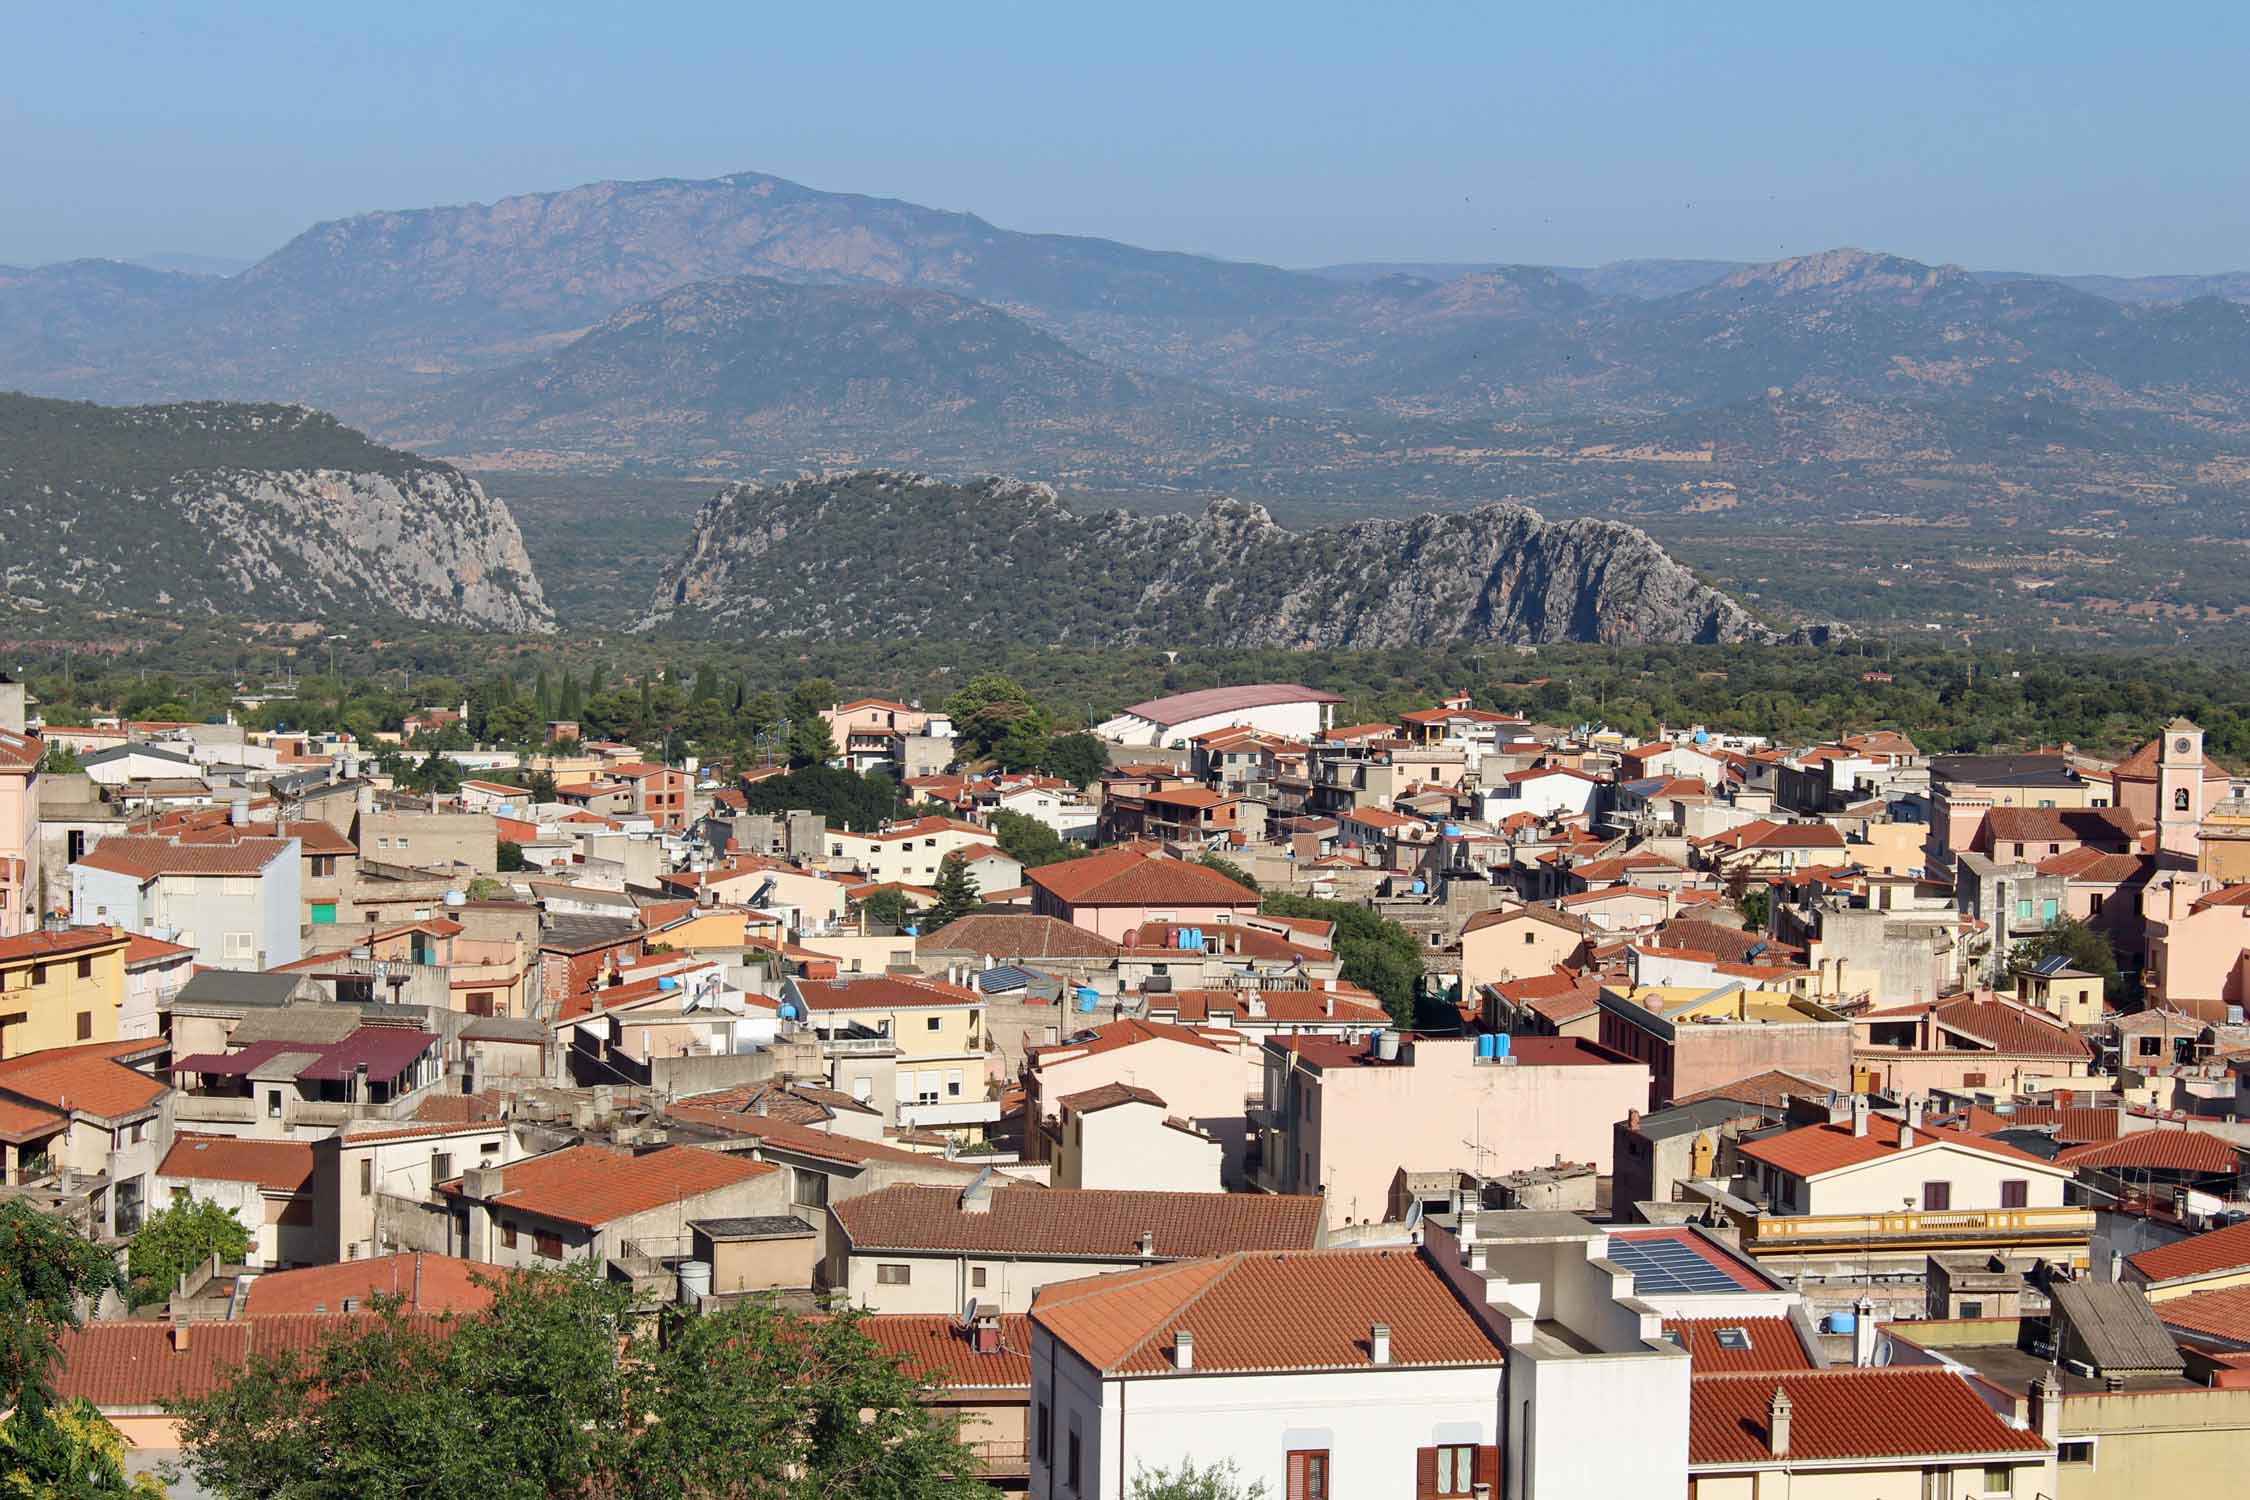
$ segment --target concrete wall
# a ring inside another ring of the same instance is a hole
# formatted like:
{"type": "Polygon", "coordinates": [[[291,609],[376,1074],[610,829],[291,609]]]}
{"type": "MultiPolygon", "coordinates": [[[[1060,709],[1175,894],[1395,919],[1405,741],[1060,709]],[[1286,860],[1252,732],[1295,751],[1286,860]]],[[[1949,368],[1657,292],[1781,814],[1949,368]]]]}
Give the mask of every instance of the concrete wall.
{"type": "Polygon", "coordinates": [[[1246,1078],[1243,1061],[1229,1049],[1199,1047],[1169,1040],[1152,1040],[1104,1052],[1043,1060],[1033,1075],[1031,1104],[1042,1121],[1059,1119],[1061,1098],[1112,1083],[1130,1084],[1153,1091],[1165,1101],[1167,1113],[1180,1117],[1220,1140],[1227,1180],[1238,1182],[1246,1144],[1246,1078]]]}
{"type": "Polygon", "coordinates": [[[1218,1140],[1166,1122],[1166,1108],[1133,1102],[1087,1113],[1071,1112],[1062,1133],[1055,1163],[1054,1187],[1213,1192],[1223,1191],[1224,1148],[1218,1140]]]}
{"type": "Polygon", "coordinates": [[[874,1250],[846,1255],[841,1235],[833,1235],[828,1260],[830,1284],[844,1286],[852,1305],[881,1313],[917,1313],[960,1314],[970,1296],[1005,1313],[1028,1312],[1037,1289],[1045,1285],[1133,1268],[1138,1262],[1111,1260],[1030,1259],[993,1256],[911,1255],[874,1250]],[[905,1266],[908,1279],[903,1283],[882,1281],[881,1267],[905,1266]]]}

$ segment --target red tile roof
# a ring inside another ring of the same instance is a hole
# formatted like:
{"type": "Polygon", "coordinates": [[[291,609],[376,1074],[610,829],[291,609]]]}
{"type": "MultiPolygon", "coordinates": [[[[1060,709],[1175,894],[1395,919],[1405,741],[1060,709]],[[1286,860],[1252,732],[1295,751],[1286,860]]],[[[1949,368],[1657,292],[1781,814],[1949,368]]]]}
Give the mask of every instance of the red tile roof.
{"type": "Polygon", "coordinates": [[[290,847],[279,839],[245,839],[230,843],[182,843],[170,838],[118,834],[104,839],[77,861],[81,866],[146,881],[165,875],[206,876],[257,876],[290,847]]]}
{"type": "Polygon", "coordinates": [[[1994,843],[2071,842],[2112,845],[2123,851],[2136,841],[2138,826],[2131,814],[2120,807],[2072,808],[1993,807],[1985,814],[1984,831],[1994,843]]]}
{"type": "Polygon", "coordinates": [[[856,1253],[875,1250],[1060,1255],[1087,1258],[1135,1259],[1142,1233],[1153,1235],[1153,1255],[1165,1258],[1218,1255],[1246,1249],[1310,1249],[1320,1237],[1324,1205],[1320,1197],[1124,1190],[1050,1189],[1020,1184],[992,1184],[988,1210],[970,1213],[961,1207],[962,1189],[902,1183],[832,1206],[856,1253]]]}
{"type": "MultiPolygon", "coordinates": [[[[64,1399],[83,1398],[106,1410],[155,1410],[164,1402],[210,1395],[227,1384],[251,1355],[309,1354],[340,1333],[366,1330],[375,1324],[370,1316],[332,1314],[271,1317],[234,1321],[200,1321],[181,1326],[182,1343],[169,1323],[133,1321],[95,1321],[58,1335],[57,1394],[64,1399]]],[[[423,1315],[409,1320],[418,1332],[435,1332],[447,1327],[444,1320],[423,1315]]]]}
{"type": "MultiPolygon", "coordinates": [[[[1743,1143],[1739,1153],[1767,1163],[1794,1176],[1809,1177],[1889,1156],[1899,1151],[1901,1121],[1878,1115],[1870,1117],[1866,1136],[1854,1136],[1849,1123],[1822,1123],[1743,1143]]],[[[1926,1125],[1915,1131],[1914,1151],[1937,1143],[2043,1168],[2051,1164],[2016,1148],[1961,1131],[1926,1125]]]]}
{"type": "Polygon", "coordinates": [[[1141,1103],[1163,1108],[1166,1102],[1153,1091],[1133,1085],[1115,1082],[1060,1097],[1057,1102],[1064,1110],[1084,1114],[1128,1103],[1141,1103]]]}
{"type": "Polygon", "coordinates": [[[1046,1285],[1036,1293],[1030,1319],[1105,1374],[1164,1375],[1174,1370],[1173,1335],[1180,1330],[1192,1334],[1194,1372],[1290,1371],[1365,1368],[1371,1363],[1369,1336],[1374,1323],[1390,1326],[1390,1363],[1407,1367],[1481,1366],[1502,1364],[1504,1352],[1433,1267],[1410,1248],[1244,1254],[1046,1285]]]}
{"type": "Polygon", "coordinates": [[[265,1190],[280,1193],[301,1193],[310,1182],[314,1169],[313,1146],[304,1142],[189,1134],[182,1132],[157,1168],[157,1176],[174,1179],[255,1183],[265,1190]]]}
{"type": "Polygon", "coordinates": [[[1833,1090],[1829,1085],[1785,1070],[1768,1070],[1729,1083],[1676,1098],[1671,1103],[1676,1107],[1717,1098],[1758,1106],[1779,1108],[1784,1098],[1803,1099],[1824,1097],[1833,1090]]]}
{"type": "Polygon", "coordinates": [[[2149,1284],[2195,1278],[2242,1269],[2250,1269],[2250,1221],[2215,1230],[2129,1256],[2128,1263],[2149,1284]]]}
{"type": "Polygon", "coordinates": [[[1069,1061],[1149,1041],[1166,1041],[1221,1051],[1217,1044],[1188,1028],[1135,1019],[1125,1019],[1092,1028],[1089,1040],[1051,1044],[1030,1049],[1034,1067],[1050,1062],[1069,1061]]]}
{"type": "MultiPolygon", "coordinates": [[[[501,1185],[489,1202],[545,1218],[591,1228],[637,1213],[685,1201],[779,1170],[771,1165],[696,1147],[669,1146],[643,1154],[599,1145],[579,1145],[500,1168],[501,1185]]],[[[445,1192],[461,1193],[460,1178],[443,1185],[445,1192]]]]}
{"type": "Polygon", "coordinates": [[[129,945],[126,935],[116,928],[107,925],[66,929],[62,932],[35,931],[0,940],[0,964],[24,962],[72,954],[89,954],[114,947],[123,949],[129,945]]]}
{"type": "Polygon", "coordinates": [[[1204,864],[1174,859],[1136,849],[1118,849],[1041,867],[1027,873],[1031,883],[1069,905],[1232,906],[1254,908],[1258,901],[1257,894],[1204,864]]]}
{"type": "Polygon", "coordinates": [[[760,1142],[772,1149],[855,1166],[875,1162],[909,1165],[930,1172],[956,1172],[966,1180],[982,1169],[930,1153],[915,1152],[885,1143],[863,1140],[772,1115],[748,1112],[710,1101],[724,1101],[733,1091],[676,1102],[665,1110],[668,1116],[683,1123],[702,1126],[760,1142]]]}
{"type": "Polygon", "coordinates": [[[1815,1368],[1792,1324],[1785,1318],[1720,1318],[1666,1319],[1663,1326],[1667,1334],[1674,1334],[1690,1354],[1693,1374],[1734,1374],[1765,1371],[1778,1372],[1815,1368]],[[1748,1347],[1729,1347],[1720,1341],[1720,1329],[1740,1330],[1748,1347]]]}
{"type": "Polygon", "coordinates": [[[912,1009],[985,1004],[982,993],[936,980],[890,975],[880,975],[848,979],[824,980],[798,980],[795,986],[809,1008],[815,1011],[850,1011],[876,1009],[912,1009]]]}
{"type": "Polygon", "coordinates": [[[1891,1367],[1704,1376],[1691,1380],[1689,1462],[1693,1468],[1773,1464],[1769,1427],[1770,1404],[1777,1388],[1787,1392],[1792,1404],[1788,1462],[1810,1463],[1918,1457],[2025,1456],[2048,1451],[2038,1432],[2014,1427],[1995,1413],[1957,1371],[1939,1368],[1891,1367]]]}
{"type": "Polygon", "coordinates": [[[128,968],[165,959],[192,955],[199,951],[194,947],[170,942],[141,934],[128,934],[125,957],[128,968]]]}
{"type": "Polygon", "coordinates": [[[2191,1129],[2156,1129],[2121,1135],[2114,1140],[2098,1141],[2064,1150],[2055,1157],[2056,1164],[2072,1167],[2124,1167],[2209,1174],[2232,1174],[2238,1166],[2238,1149],[2224,1138],[2191,1129]]]}
{"type": "Polygon", "coordinates": [[[1255,684],[1193,691],[1136,703],[1123,712],[1167,728],[1210,715],[1237,712],[1249,709],[1299,703],[1332,704],[1344,701],[1339,696],[1296,684],[1255,684]]]}
{"type": "MultiPolygon", "coordinates": [[[[1852,1018],[1856,1024],[1907,1020],[1933,1013],[1937,1026],[1969,1040],[1982,1042],[1996,1054],[2074,1060],[2091,1058],[2091,1048],[2075,1030],[2041,1010],[2006,999],[1965,996],[1860,1013],[1852,1018]]],[[[1949,1055],[1962,1055],[1957,1049],[1945,1048],[1949,1055]]]]}
{"type": "Polygon", "coordinates": [[[346,1299],[363,1305],[378,1296],[398,1298],[407,1312],[477,1312],[490,1305],[494,1289],[476,1278],[495,1276],[494,1269],[473,1261],[432,1253],[412,1252],[259,1275],[251,1282],[240,1315],[245,1318],[346,1311],[346,1299]]]}
{"type": "Polygon", "coordinates": [[[1988,1128],[1980,1128],[1978,1133],[1993,1133],[2003,1129],[2031,1126],[2054,1126],[2057,1140],[2066,1146],[2116,1139],[2122,1133],[2123,1111],[2115,1107],[2070,1105],[2066,1106],[2017,1104],[2009,1116],[1992,1115],[1988,1128]]]}
{"type": "Polygon", "coordinates": [[[2151,1304],[2161,1322],[2169,1329],[2182,1334],[2218,1339],[2240,1345],[2250,1345],[2250,1286],[2236,1286],[2170,1298],[2151,1304]]]}
{"type": "Polygon", "coordinates": [[[61,1113],[0,1096],[0,1139],[18,1143],[28,1142],[56,1133],[66,1125],[66,1118],[61,1113]]]}
{"type": "Polygon", "coordinates": [[[960,1317],[948,1314],[868,1314],[857,1320],[856,1329],[893,1356],[909,1374],[934,1380],[947,1390],[1027,1389],[1031,1380],[1030,1353],[1032,1338],[1029,1316],[1010,1313],[999,1317],[999,1350],[980,1354],[962,1328],[960,1317]]]}
{"type": "Polygon", "coordinates": [[[0,1062],[0,1091],[33,1104],[111,1119],[155,1107],[170,1090],[167,1084],[118,1061],[117,1057],[159,1049],[162,1044],[147,1038],[43,1050],[0,1062]]]}

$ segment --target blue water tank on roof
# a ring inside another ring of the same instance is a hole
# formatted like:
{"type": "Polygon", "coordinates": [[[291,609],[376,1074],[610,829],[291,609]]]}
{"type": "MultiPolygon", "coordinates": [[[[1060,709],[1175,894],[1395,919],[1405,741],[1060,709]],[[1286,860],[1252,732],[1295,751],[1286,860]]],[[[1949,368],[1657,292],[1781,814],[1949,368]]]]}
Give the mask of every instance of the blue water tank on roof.
{"type": "Polygon", "coordinates": [[[1494,1045],[1492,1056],[1496,1059],[1507,1057],[1511,1055],[1512,1045],[1512,1037],[1508,1034],[1495,1034],[1492,1038],[1494,1045]]]}
{"type": "Polygon", "coordinates": [[[1494,1043],[1496,1039],[1494,1035],[1488,1033],[1478,1035],[1476,1039],[1476,1055],[1480,1060],[1493,1058],[1496,1054],[1494,1043]]]}
{"type": "Polygon", "coordinates": [[[668,976],[658,978],[659,991],[672,991],[678,989],[678,982],[675,978],[668,976]]]}
{"type": "Polygon", "coordinates": [[[1083,986],[1077,988],[1076,995],[1079,1012],[1088,1013],[1096,1010],[1099,1000],[1098,991],[1091,987],[1083,986]]]}
{"type": "Polygon", "coordinates": [[[1850,1310],[1830,1313],[1823,1321],[1827,1332],[1839,1334],[1847,1334],[1856,1332],[1856,1314],[1850,1310]]]}
{"type": "Polygon", "coordinates": [[[1426,893],[1426,882],[1421,879],[1414,879],[1411,884],[1411,890],[1413,894],[1420,895],[1426,893]]]}

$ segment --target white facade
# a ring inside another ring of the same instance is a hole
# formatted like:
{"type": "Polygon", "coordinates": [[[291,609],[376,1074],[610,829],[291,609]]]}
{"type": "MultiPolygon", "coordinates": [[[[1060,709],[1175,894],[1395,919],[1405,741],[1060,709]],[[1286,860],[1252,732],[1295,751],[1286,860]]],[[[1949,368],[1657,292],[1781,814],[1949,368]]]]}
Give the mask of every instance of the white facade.
{"type": "Polygon", "coordinates": [[[1572,816],[1590,813],[1599,795],[1601,785],[1581,775],[1559,770],[1535,770],[1486,795],[1482,816],[1487,821],[1497,822],[1517,813],[1528,812],[1541,816],[1572,816]]]}
{"type": "Polygon", "coordinates": [[[1134,1100],[1089,1111],[1075,1110],[1065,1113],[1056,1150],[1053,1187],[1155,1190],[1216,1193],[1223,1190],[1224,1149],[1219,1139],[1169,1117],[1164,1105],[1134,1100]]]}
{"type": "Polygon", "coordinates": [[[1066,797],[1053,789],[1041,787],[1022,787],[996,798],[994,809],[1032,818],[1065,839],[1086,839],[1091,837],[1099,818],[1099,810],[1089,803],[1066,797]]]}
{"type": "Polygon", "coordinates": [[[1331,723],[1334,698],[1317,694],[1234,707],[1203,707],[1197,702],[1207,695],[1194,692],[1139,705],[1096,726],[1094,734],[1120,745],[1179,748],[1203,733],[1239,725],[1284,738],[1303,741],[1314,739],[1331,723]]]}

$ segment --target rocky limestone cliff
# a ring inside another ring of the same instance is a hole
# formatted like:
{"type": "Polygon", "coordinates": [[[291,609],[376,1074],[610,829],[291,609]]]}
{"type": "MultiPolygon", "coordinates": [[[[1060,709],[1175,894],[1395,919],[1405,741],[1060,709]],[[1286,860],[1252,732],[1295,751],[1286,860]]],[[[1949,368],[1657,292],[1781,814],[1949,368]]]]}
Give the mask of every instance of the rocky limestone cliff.
{"type": "Polygon", "coordinates": [[[1262,506],[1218,499],[1200,515],[1075,514],[1050,487],[997,478],[962,486],[904,473],[874,471],[772,486],[730,485],[702,508],[687,553],[662,579],[643,627],[747,635],[968,638],[1295,648],[1407,646],[1459,641],[1652,643],[1733,641],[1772,637],[1739,603],[1699,581],[1639,529],[1599,520],[1551,521],[1512,503],[1300,533],[1278,526],[1262,506]]]}
{"type": "Polygon", "coordinates": [[[376,445],[324,414],[297,407],[202,403],[136,408],[110,408],[0,395],[0,556],[5,556],[2,607],[39,612],[79,609],[115,613],[344,620],[390,618],[514,632],[548,632],[554,623],[517,525],[506,507],[454,468],[376,445]]]}

